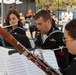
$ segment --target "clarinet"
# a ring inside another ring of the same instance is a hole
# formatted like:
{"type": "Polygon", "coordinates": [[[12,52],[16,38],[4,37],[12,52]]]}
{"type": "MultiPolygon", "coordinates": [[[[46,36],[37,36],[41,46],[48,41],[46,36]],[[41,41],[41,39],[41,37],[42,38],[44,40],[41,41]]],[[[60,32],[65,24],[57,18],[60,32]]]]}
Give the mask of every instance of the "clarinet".
{"type": "Polygon", "coordinates": [[[31,52],[26,49],[23,45],[18,42],[20,41],[18,41],[9,33],[4,29],[1,27],[0,28],[0,33],[7,42],[8,42],[13,46],[20,52],[23,54],[35,64],[41,69],[48,75],[60,75],[62,74],[58,72],[51,67],[45,62],[41,59],[32,54],[31,52]]]}

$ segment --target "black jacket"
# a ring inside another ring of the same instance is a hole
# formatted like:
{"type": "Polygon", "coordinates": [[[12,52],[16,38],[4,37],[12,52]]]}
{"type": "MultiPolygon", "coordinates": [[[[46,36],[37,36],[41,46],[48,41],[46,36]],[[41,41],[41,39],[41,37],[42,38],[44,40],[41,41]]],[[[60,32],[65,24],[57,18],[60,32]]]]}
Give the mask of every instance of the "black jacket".
{"type": "MultiPolygon", "coordinates": [[[[48,34],[47,34],[49,37],[46,39],[44,43],[43,43],[41,38],[41,34],[38,36],[36,41],[35,42],[36,47],[41,47],[43,49],[52,49],[59,48],[59,46],[65,46],[64,42],[62,41],[63,35],[63,33],[61,32],[57,32],[51,35],[50,36],[49,35],[51,32],[54,32],[52,31],[53,27],[54,27],[54,30],[58,30],[58,28],[56,26],[53,26],[48,33],[48,34]]],[[[55,51],[56,58],[61,71],[62,71],[67,67],[69,62],[68,61],[68,50],[66,49],[61,50],[63,51],[59,50],[55,51]]]]}
{"type": "MultiPolygon", "coordinates": [[[[17,28],[11,32],[10,33],[16,40],[20,42],[23,46],[27,48],[31,48],[31,45],[29,39],[26,35],[25,32],[26,30],[20,27],[17,28]]],[[[7,47],[12,47],[12,45],[10,45],[6,40],[5,43],[7,47]]]]}
{"type": "Polygon", "coordinates": [[[70,65],[64,70],[63,75],[76,75],[76,58],[74,59],[73,59],[70,65]]]}

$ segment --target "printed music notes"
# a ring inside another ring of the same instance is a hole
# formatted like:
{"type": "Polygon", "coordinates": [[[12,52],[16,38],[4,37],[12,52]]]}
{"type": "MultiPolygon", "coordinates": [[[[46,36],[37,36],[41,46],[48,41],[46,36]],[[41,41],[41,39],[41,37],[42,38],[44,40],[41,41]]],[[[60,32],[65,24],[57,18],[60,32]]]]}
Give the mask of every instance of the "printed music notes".
{"type": "Polygon", "coordinates": [[[36,49],[35,52],[35,54],[40,55],[38,56],[43,57],[41,58],[55,69],[58,70],[59,69],[56,59],[54,52],[55,51],[53,51],[49,49],[36,49]]]}
{"type": "Polygon", "coordinates": [[[13,54],[8,56],[8,59],[6,61],[6,66],[8,75],[27,75],[26,68],[25,66],[22,58],[19,54],[20,53],[15,53],[13,54]]]}
{"type": "MultiPolygon", "coordinates": [[[[22,54],[16,53],[14,53],[12,54],[7,57],[8,59],[6,61],[7,74],[10,75],[45,75],[45,73],[37,66],[25,56],[22,54]]],[[[54,67],[52,68],[58,70],[59,69],[55,56],[54,52],[50,50],[42,50],[42,54],[44,58],[44,61],[48,63],[51,67],[54,67]]],[[[39,50],[38,48],[37,51],[39,50]]]]}
{"type": "Polygon", "coordinates": [[[46,52],[44,49],[43,54],[44,58],[47,63],[55,69],[59,70],[57,69],[59,69],[56,59],[54,52],[55,51],[50,50],[46,50],[46,52]]]}
{"type": "Polygon", "coordinates": [[[28,58],[23,55],[24,54],[20,55],[19,53],[15,53],[13,54],[8,56],[8,58],[6,62],[7,71],[8,75],[45,75],[45,73],[39,68],[31,61],[27,59],[28,58]]]}
{"type": "Polygon", "coordinates": [[[8,51],[12,49],[1,47],[0,45],[0,75],[6,75],[6,71],[5,60],[8,55],[8,51]]]}
{"type": "Polygon", "coordinates": [[[28,68],[26,70],[28,71],[28,75],[45,75],[45,73],[37,66],[31,61],[29,60],[23,55],[24,60],[26,68],[28,68]]]}

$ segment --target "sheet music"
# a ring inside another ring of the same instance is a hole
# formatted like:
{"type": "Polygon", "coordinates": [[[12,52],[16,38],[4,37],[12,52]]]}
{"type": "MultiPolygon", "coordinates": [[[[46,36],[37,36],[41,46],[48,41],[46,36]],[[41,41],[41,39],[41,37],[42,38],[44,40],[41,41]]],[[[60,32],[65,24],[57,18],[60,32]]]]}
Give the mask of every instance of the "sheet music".
{"type": "Polygon", "coordinates": [[[43,57],[44,60],[55,69],[58,70],[59,69],[56,59],[54,52],[55,51],[53,51],[49,49],[36,49],[35,52],[36,50],[35,54],[39,55],[41,58],[40,54],[40,50],[41,50],[43,57]]]}
{"type": "Polygon", "coordinates": [[[50,50],[46,50],[48,51],[44,50],[43,53],[43,55],[46,62],[47,60],[47,63],[53,67],[53,68],[58,70],[59,69],[56,59],[54,52],[55,51],[50,50]]]}
{"type": "MultiPolygon", "coordinates": [[[[8,75],[45,75],[45,72],[43,71],[30,60],[26,59],[28,58],[22,54],[21,56],[19,53],[13,53],[13,54],[8,56],[8,58],[6,62],[6,66],[8,75]]],[[[50,50],[42,50],[42,53],[46,62],[50,65],[55,69],[58,70],[59,69],[55,56],[54,52],[50,50]]]]}
{"type": "Polygon", "coordinates": [[[0,46],[0,75],[5,75],[6,71],[5,60],[8,55],[8,51],[12,49],[5,48],[0,46]]]}
{"type": "Polygon", "coordinates": [[[8,56],[8,58],[6,62],[7,71],[8,75],[45,75],[45,73],[39,68],[31,61],[27,59],[27,57],[22,54],[21,56],[19,53],[15,53],[13,54],[8,56]]]}
{"type": "Polygon", "coordinates": [[[27,69],[26,69],[28,73],[28,75],[45,75],[45,73],[37,66],[31,61],[29,60],[23,55],[23,58],[27,69]]]}
{"type": "Polygon", "coordinates": [[[8,56],[8,59],[6,61],[6,66],[8,75],[28,75],[26,71],[26,67],[25,66],[21,55],[18,54],[20,53],[15,53],[13,54],[8,56]]]}

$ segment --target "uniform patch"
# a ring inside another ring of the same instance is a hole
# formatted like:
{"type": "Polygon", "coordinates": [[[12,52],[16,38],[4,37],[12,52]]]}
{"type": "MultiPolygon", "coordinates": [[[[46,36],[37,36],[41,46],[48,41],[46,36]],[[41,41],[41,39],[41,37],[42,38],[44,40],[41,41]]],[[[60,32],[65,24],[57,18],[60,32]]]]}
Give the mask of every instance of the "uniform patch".
{"type": "Polygon", "coordinates": [[[49,40],[55,42],[57,41],[53,38],[51,39],[49,40]]]}
{"type": "Polygon", "coordinates": [[[60,51],[57,53],[62,56],[65,55],[65,51],[62,52],[60,51]]]}

